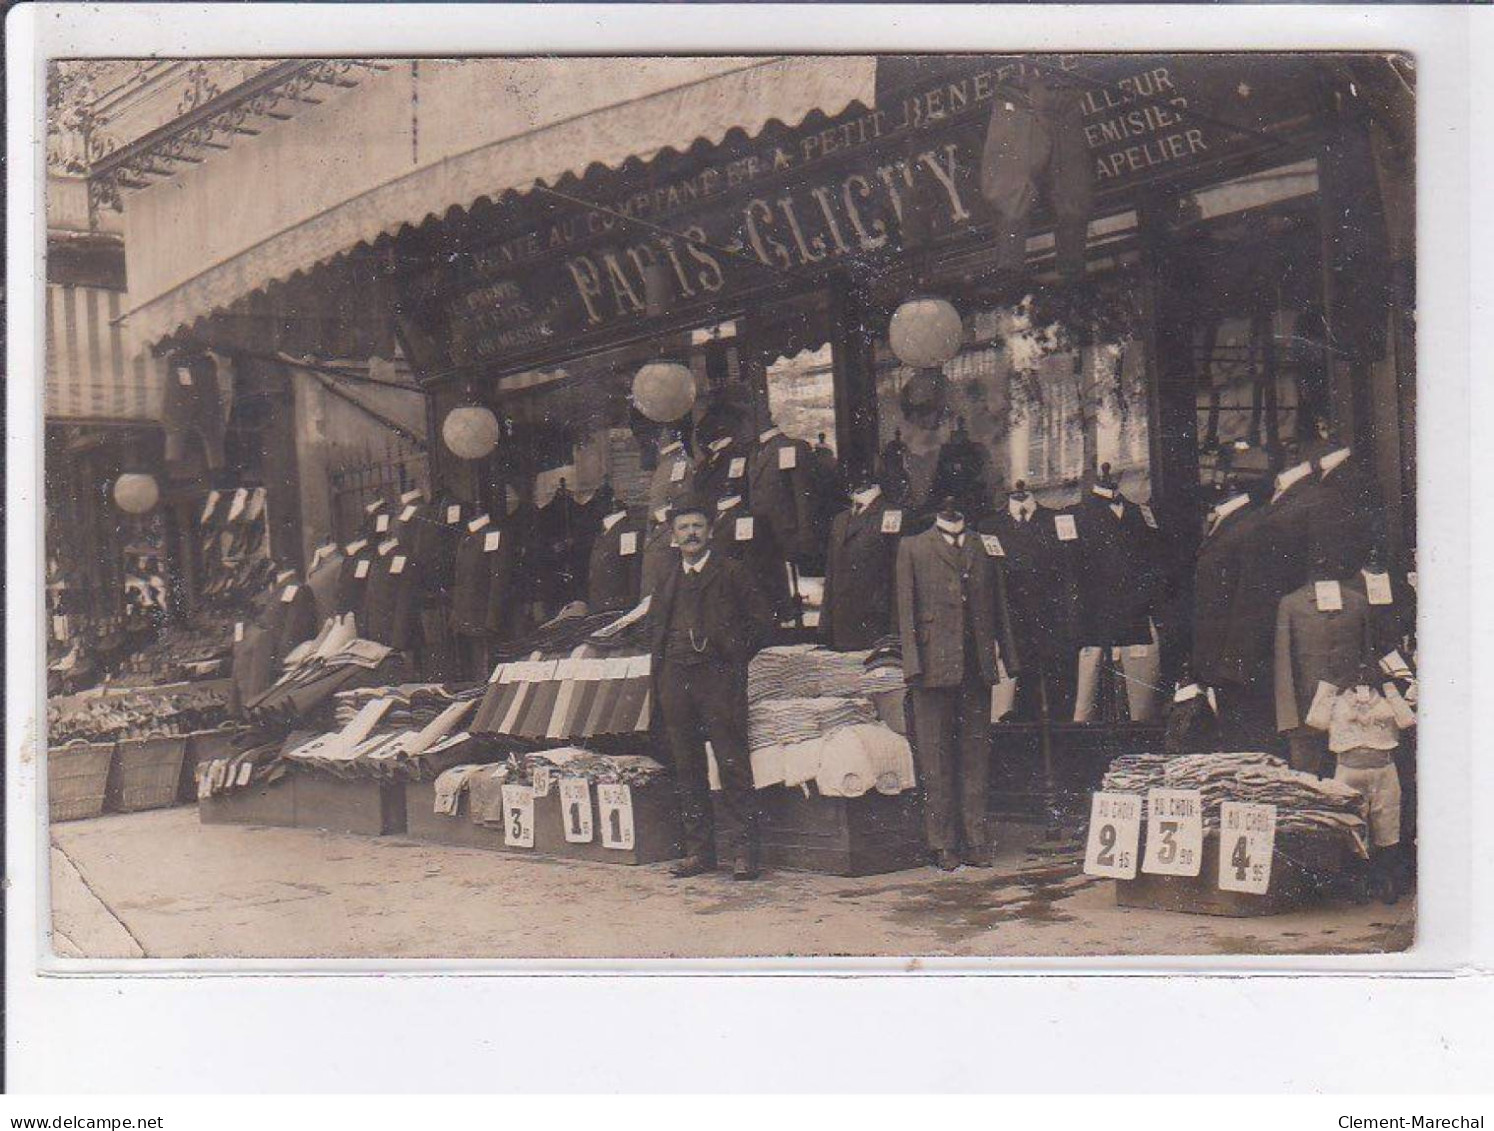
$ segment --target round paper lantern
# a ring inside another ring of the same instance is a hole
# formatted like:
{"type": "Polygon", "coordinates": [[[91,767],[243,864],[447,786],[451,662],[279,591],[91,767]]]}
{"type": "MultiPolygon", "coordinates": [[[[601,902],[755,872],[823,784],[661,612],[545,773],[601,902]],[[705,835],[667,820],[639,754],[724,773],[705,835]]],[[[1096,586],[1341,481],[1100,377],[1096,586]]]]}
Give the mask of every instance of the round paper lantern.
{"type": "Polygon", "coordinates": [[[688,367],[678,362],[668,361],[654,361],[646,364],[639,370],[634,379],[632,393],[633,402],[643,414],[656,423],[671,423],[678,420],[692,409],[696,396],[694,375],[688,367]]]}
{"type": "Polygon", "coordinates": [[[958,355],[963,337],[963,325],[959,313],[953,305],[944,299],[932,297],[907,299],[894,313],[889,326],[889,343],[893,352],[905,365],[915,368],[937,368],[958,355]]]}
{"type": "Polygon", "coordinates": [[[156,479],[151,474],[137,473],[127,473],[119,476],[114,485],[113,492],[114,501],[121,510],[131,514],[143,514],[154,508],[159,500],[160,493],[156,479]]]}
{"type": "Polygon", "coordinates": [[[482,459],[491,453],[497,445],[500,433],[499,423],[494,413],[486,407],[475,405],[468,405],[451,410],[443,421],[442,434],[447,447],[460,458],[470,460],[482,459]]]}

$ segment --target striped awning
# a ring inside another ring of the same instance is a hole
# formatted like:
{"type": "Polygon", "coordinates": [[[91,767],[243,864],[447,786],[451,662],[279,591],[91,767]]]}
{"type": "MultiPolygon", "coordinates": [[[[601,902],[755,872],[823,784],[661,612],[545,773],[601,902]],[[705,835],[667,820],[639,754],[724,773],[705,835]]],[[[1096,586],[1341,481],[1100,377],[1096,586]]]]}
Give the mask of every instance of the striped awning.
{"type": "Polygon", "coordinates": [[[120,291],[96,287],[49,283],[46,290],[46,373],[44,411],[46,419],[101,422],[160,421],[162,414],[165,362],[146,351],[130,352],[119,319],[128,306],[128,295],[120,291]]]}

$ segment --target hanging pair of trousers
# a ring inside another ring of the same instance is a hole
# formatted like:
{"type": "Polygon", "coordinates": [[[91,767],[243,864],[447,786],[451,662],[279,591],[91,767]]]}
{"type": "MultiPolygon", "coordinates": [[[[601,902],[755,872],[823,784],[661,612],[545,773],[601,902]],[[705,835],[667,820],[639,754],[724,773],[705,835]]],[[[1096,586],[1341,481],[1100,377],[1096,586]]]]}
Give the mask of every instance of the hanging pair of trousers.
{"type": "Polygon", "coordinates": [[[986,827],[987,794],[990,756],[991,687],[981,677],[978,667],[967,662],[963,682],[957,686],[929,688],[910,687],[915,760],[924,796],[926,834],[929,848],[938,853],[983,848],[988,842],[986,827]]]}
{"type": "Polygon", "coordinates": [[[686,855],[714,859],[718,842],[725,854],[748,857],[755,865],[758,851],[758,811],[748,746],[748,711],[745,669],[718,662],[680,662],[666,657],[657,680],[658,704],[666,739],[674,762],[686,855]],[[722,828],[716,838],[712,814],[706,746],[708,740],[715,757],[721,786],[719,806],[722,828]]]}

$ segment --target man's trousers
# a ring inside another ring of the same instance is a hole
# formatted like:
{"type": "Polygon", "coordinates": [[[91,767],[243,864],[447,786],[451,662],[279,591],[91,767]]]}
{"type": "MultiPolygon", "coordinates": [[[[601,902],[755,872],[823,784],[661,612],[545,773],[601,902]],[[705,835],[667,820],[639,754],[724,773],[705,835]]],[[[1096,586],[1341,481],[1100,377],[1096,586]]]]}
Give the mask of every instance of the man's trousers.
{"type": "Polygon", "coordinates": [[[924,796],[926,835],[931,850],[955,852],[987,846],[986,817],[989,772],[991,688],[969,665],[961,686],[932,688],[912,687],[909,692],[913,707],[914,754],[924,796]]]}
{"type": "Polygon", "coordinates": [[[721,788],[722,849],[735,856],[747,856],[755,865],[758,851],[757,806],[747,739],[748,704],[745,669],[713,662],[679,663],[666,658],[657,678],[658,700],[666,740],[674,761],[686,856],[716,857],[705,742],[709,741],[716,761],[721,788]]]}

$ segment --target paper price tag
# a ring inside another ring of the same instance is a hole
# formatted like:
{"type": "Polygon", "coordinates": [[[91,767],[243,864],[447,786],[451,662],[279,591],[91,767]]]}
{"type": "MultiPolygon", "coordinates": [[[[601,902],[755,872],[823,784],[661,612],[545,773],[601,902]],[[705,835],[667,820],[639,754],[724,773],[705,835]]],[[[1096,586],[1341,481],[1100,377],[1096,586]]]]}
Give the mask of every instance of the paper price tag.
{"type": "Polygon", "coordinates": [[[1341,611],[1343,607],[1341,587],[1335,579],[1328,581],[1318,581],[1314,583],[1315,604],[1319,612],[1341,611]]]}
{"type": "Polygon", "coordinates": [[[1056,515],[1054,519],[1055,531],[1060,541],[1073,541],[1078,539],[1078,533],[1075,518],[1071,515],[1056,515]]]}
{"type": "Polygon", "coordinates": [[[745,457],[733,457],[729,463],[727,475],[727,479],[737,479],[743,477],[745,472],[746,462],[745,457]]]}
{"type": "Polygon", "coordinates": [[[736,518],[734,529],[734,540],[739,542],[752,540],[754,536],[754,520],[752,516],[736,518]]]}
{"type": "Polygon", "coordinates": [[[412,504],[403,508],[399,516],[399,521],[406,523],[412,520],[417,512],[417,507],[412,504]]]}
{"type": "Polygon", "coordinates": [[[532,776],[533,789],[535,798],[547,797],[550,793],[553,781],[552,768],[546,765],[535,766],[532,776]]]}
{"type": "Polygon", "coordinates": [[[1276,827],[1276,807],[1271,804],[1257,804],[1225,801],[1221,804],[1218,888],[1222,890],[1264,895],[1268,892],[1271,875],[1276,827]]]}
{"type": "Polygon", "coordinates": [[[562,778],[559,782],[559,793],[565,838],[568,843],[589,843],[594,839],[593,814],[589,783],[585,778],[562,778]]]}
{"type": "Polygon", "coordinates": [[[506,784],[501,787],[504,817],[504,837],[506,846],[530,848],[534,847],[534,791],[532,787],[514,784],[506,784]]]}
{"type": "Polygon", "coordinates": [[[670,482],[675,483],[679,483],[683,481],[688,469],[688,463],[683,460],[676,460],[672,466],[670,472],[670,482]]]}
{"type": "Polygon", "coordinates": [[[390,517],[386,514],[381,514],[376,517],[375,528],[376,532],[381,533],[387,533],[390,526],[390,517]]]}
{"type": "Polygon", "coordinates": [[[635,840],[632,800],[630,786],[623,784],[599,783],[597,787],[598,805],[602,827],[601,838],[603,847],[625,850],[633,849],[635,840]]]}
{"type": "Polygon", "coordinates": [[[240,621],[235,623],[233,638],[235,643],[242,642],[244,638],[245,630],[244,622],[240,621]]]}
{"type": "Polygon", "coordinates": [[[1201,790],[1152,789],[1148,792],[1146,842],[1141,871],[1154,874],[1196,877],[1201,869],[1203,838],[1203,803],[1201,790]]]}
{"type": "Polygon", "coordinates": [[[1414,589],[1416,589],[1418,584],[1417,579],[1418,576],[1417,571],[1411,571],[1407,573],[1407,583],[1414,589]]]}
{"type": "Polygon", "coordinates": [[[902,528],[903,514],[902,509],[889,509],[883,513],[881,524],[881,532],[885,534],[899,534],[902,528]]]}
{"type": "Polygon", "coordinates": [[[1393,598],[1389,575],[1385,573],[1373,573],[1369,571],[1363,571],[1366,589],[1366,595],[1370,605],[1387,606],[1393,604],[1393,598]]]}
{"type": "Polygon", "coordinates": [[[460,522],[461,516],[461,509],[460,505],[449,505],[446,511],[446,523],[452,525],[460,522]]]}
{"type": "Polygon", "coordinates": [[[1201,689],[1197,683],[1193,683],[1186,686],[1178,687],[1175,692],[1173,698],[1174,703],[1185,703],[1201,694],[1201,689]]]}
{"type": "Polygon", "coordinates": [[[998,537],[992,534],[981,534],[980,538],[986,554],[990,557],[997,558],[1005,558],[1005,553],[998,537]]]}
{"type": "Polygon", "coordinates": [[[638,535],[636,531],[626,531],[621,534],[619,552],[621,556],[634,556],[638,551],[638,535]]]}
{"type": "Polygon", "coordinates": [[[483,546],[485,553],[489,553],[497,550],[501,543],[501,531],[490,531],[485,535],[483,546]]]}
{"type": "Polygon", "coordinates": [[[371,562],[365,559],[359,561],[355,564],[354,575],[356,579],[363,579],[367,578],[371,562]]]}
{"type": "Polygon", "coordinates": [[[293,584],[288,586],[282,591],[281,598],[281,602],[288,604],[293,602],[299,590],[299,585],[293,584]]]}
{"type": "Polygon", "coordinates": [[[398,575],[403,572],[406,564],[406,557],[403,555],[395,555],[391,562],[389,572],[392,575],[398,575]]]}
{"type": "Polygon", "coordinates": [[[193,379],[189,368],[182,366],[176,368],[176,376],[179,385],[183,387],[191,387],[193,384],[193,379]]]}
{"type": "Polygon", "coordinates": [[[1086,874],[1115,879],[1130,879],[1136,877],[1141,821],[1141,796],[1132,794],[1097,792],[1093,795],[1089,832],[1083,869],[1086,874]]]}
{"type": "Polygon", "coordinates": [[[797,449],[791,446],[780,447],[778,454],[778,468],[781,470],[790,470],[797,467],[797,449]]]}
{"type": "Polygon", "coordinates": [[[1139,504],[1138,508],[1144,521],[1149,528],[1155,530],[1159,529],[1158,524],[1152,509],[1148,504],[1139,504]]]}

